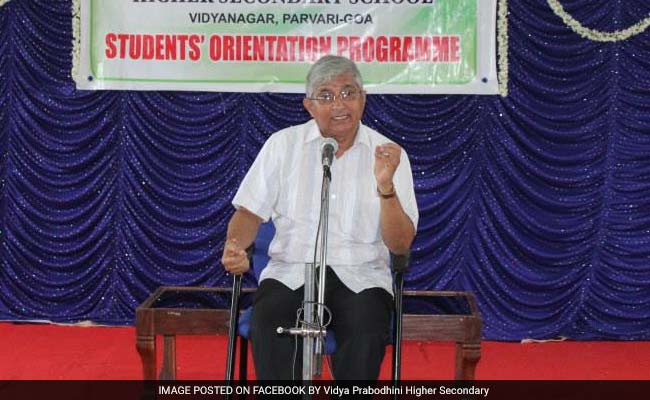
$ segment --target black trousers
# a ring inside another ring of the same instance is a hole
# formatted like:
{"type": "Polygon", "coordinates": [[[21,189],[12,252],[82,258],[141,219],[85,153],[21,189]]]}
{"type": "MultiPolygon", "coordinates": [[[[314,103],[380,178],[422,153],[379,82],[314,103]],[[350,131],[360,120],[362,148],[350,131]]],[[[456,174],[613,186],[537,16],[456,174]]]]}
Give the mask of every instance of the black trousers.
{"type": "MultiPolygon", "coordinates": [[[[392,296],[382,288],[372,288],[356,294],[346,287],[328,266],[326,276],[326,287],[325,302],[332,314],[332,320],[327,329],[334,332],[336,340],[336,350],[332,357],[333,376],[337,380],[377,380],[388,340],[392,307],[392,296]]],[[[254,362],[258,380],[300,380],[302,376],[302,338],[289,335],[279,335],[275,330],[279,327],[295,327],[298,309],[302,307],[304,296],[304,287],[293,290],[276,280],[266,279],[261,282],[255,297],[250,332],[254,362]]]]}

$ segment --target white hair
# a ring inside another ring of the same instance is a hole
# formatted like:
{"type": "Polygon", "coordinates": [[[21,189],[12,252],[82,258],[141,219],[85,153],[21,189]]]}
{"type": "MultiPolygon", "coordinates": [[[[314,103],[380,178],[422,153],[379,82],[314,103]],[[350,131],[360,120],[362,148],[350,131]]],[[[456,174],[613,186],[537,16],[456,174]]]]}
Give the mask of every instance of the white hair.
{"type": "Polygon", "coordinates": [[[311,97],[317,87],[324,83],[332,80],[340,75],[348,73],[352,74],[355,82],[363,90],[363,83],[361,75],[354,62],[344,57],[331,55],[327,55],[322,57],[315,63],[311,67],[307,75],[306,82],[306,93],[307,97],[311,97]]]}

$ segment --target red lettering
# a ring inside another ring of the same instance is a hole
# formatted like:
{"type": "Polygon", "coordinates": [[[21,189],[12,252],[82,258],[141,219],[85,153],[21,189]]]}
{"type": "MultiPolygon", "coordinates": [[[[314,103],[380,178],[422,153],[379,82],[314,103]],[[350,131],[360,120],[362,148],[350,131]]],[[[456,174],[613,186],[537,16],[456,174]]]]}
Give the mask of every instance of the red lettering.
{"type": "Polygon", "coordinates": [[[403,62],[402,55],[401,41],[399,37],[396,37],[392,36],[389,38],[390,44],[390,53],[389,57],[390,61],[397,62],[403,62]]]}
{"type": "Polygon", "coordinates": [[[363,61],[368,63],[374,61],[375,55],[375,42],[373,38],[374,37],[368,37],[366,38],[365,38],[362,44],[362,53],[363,61]]]}
{"type": "Polygon", "coordinates": [[[240,58],[244,61],[251,61],[252,57],[251,56],[251,48],[252,50],[251,43],[252,37],[248,35],[244,35],[242,39],[242,43],[243,47],[242,52],[242,58],[240,58]]]}
{"type": "MultiPolygon", "coordinates": [[[[180,35],[178,38],[179,52],[181,61],[186,59],[186,48],[188,39],[188,35],[180,35]]],[[[190,57],[191,59],[192,55],[190,52],[190,57]]]]}
{"type": "Polygon", "coordinates": [[[450,61],[453,62],[459,62],[460,60],[460,38],[457,36],[452,36],[450,39],[450,61]]]}
{"type": "Polygon", "coordinates": [[[271,61],[275,61],[275,42],[277,41],[277,37],[275,36],[267,36],[266,39],[268,44],[269,56],[268,60],[271,61]]]}
{"type": "Polygon", "coordinates": [[[349,42],[348,38],[343,36],[339,36],[338,38],[337,36],[337,55],[339,56],[343,56],[346,51],[348,51],[349,47],[349,42]]]}
{"type": "Polygon", "coordinates": [[[154,38],[152,35],[143,35],[143,59],[146,60],[151,60],[153,59],[155,55],[155,51],[154,38]]]}
{"type": "Polygon", "coordinates": [[[317,56],[319,47],[318,38],[314,37],[307,37],[305,41],[305,49],[306,57],[307,61],[315,61],[317,56]]]}
{"type": "MultiPolygon", "coordinates": [[[[198,61],[201,56],[201,52],[199,44],[204,42],[204,35],[191,35],[189,39],[189,45],[190,49],[189,54],[189,59],[192,61],[198,61]]],[[[181,41],[183,49],[181,53],[182,55],[182,59],[185,59],[185,41],[181,41]]],[[[187,37],[184,38],[187,39],[187,37]]]]}
{"type": "Polygon", "coordinates": [[[264,42],[264,37],[254,36],[253,39],[253,60],[258,61],[262,61],[265,59],[264,42]]]}
{"type": "Polygon", "coordinates": [[[175,60],[176,58],[177,43],[176,36],[174,35],[166,35],[165,40],[165,44],[164,48],[165,52],[163,59],[170,59],[175,60]]]}
{"type": "Polygon", "coordinates": [[[298,37],[296,36],[288,36],[287,39],[289,47],[288,51],[289,57],[289,61],[294,61],[296,60],[295,56],[296,50],[296,45],[298,41],[298,37]]]}
{"type": "Polygon", "coordinates": [[[126,50],[128,39],[128,35],[126,34],[118,34],[118,38],[120,42],[119,46],[120,54],[119,58],[123,60],[126,56],[126,50]]]}
{"type": "Polygon", "coordinates": [[[235,36],[235,60],[237,60],[238,61],[242,59],[242,37],[238,35],[239,36],[235,36]]]}
{"type": "Polygon", "coordinates": [[[217,61],[221,60],[222,56],[222,43],[220,35],[212,35],[210,38],[209,52],[209,56],[212,61],[217,61]]]}
{"type": "Polygon", "coordinates": [[[420,61],[429,61],[431,57],[431,37],[415,37],[415,60],[420,61]]]}
{"type": "Polygon", "coordinates": [[[437,62],[449,62],[449,37],[445,36],[434,36],[433,38],[434,52],[434,56],[432,61],[437,62]]]}
{"type": "Polygon", "coordinates": [[[201,35],[189,35],[185,34],[173,35],[168,35],[160,34],[154,35],[146,34],[108,33],[105,37],[105,56],[109,59],[118,58],[122,59],[143,60],[185,60],[189,57],[193,61],[199,60],[201,55],[201,49],[200,45],[205,41],[205,36],[201,35]]]}
{"type": "Polygon", "coordinates": [[[319,37],[318,58],[317,56],[314,60],[318,59],[322,55],[329,54],[331,53],[332,43],[332,38],[328,36],[329,37],[319,37]]]}
{"type": "Polygon", "coordinates": [[[388,59],[388,39],[384,36],[379,36],[376,40],[376,53],[377,61],[382,62],[386,62],[388,59]]]}
{"type": "Polygon", "coordinates": [[[279,36],[277,41],[276,54],[276,60],[279,61],[288,61],[288,52],[286,38],[285,36],[279,36]]]}
{"type": "Polygon", "coordinates": [[[117,53],[117,49],[115,45],[115,41],[118,39],[114,33],[108,33],[105,38],[106,46],[105,54],[108,59],[112,59],[116,57],[117,53]]]}
{"type": "Polygon", "coordinates": [[[402,60],[405,61],[413,61],[413,44],[412,37],[408,36],[407,36],[403,38],[402,50],[403,48],[402,55],[402,60]]]}
{"type": "Polygon", "coordinates": [[[223,37],[223,52],[224,56],[223,57],[224,61],[232,60],[236,59],[235,58],[234,39],[233,36],[228,35],[223,37]]]}
{"type": "Polygon", "coordinates": [[[164,47],[164,42],[163,44],[164,37],[161,35],[155,35],[155,59],[160,60],[164,59],[164,53],[163,55],[164,47]]]}
{"type": "Polygon", "coordinates": [[[130,35],[129,57],[130,59],[134,59],[136,60],[140,58],[142,54],[142,39],[140,35],[130,35]]]}
{"type": "Polygon", "coordinates": [[[361,60],[361,56],[360,39],[358,36],[351,36],[349,39],[349,56],[350,60],[355,61],[353,62],[358,62],[361,60]]]}

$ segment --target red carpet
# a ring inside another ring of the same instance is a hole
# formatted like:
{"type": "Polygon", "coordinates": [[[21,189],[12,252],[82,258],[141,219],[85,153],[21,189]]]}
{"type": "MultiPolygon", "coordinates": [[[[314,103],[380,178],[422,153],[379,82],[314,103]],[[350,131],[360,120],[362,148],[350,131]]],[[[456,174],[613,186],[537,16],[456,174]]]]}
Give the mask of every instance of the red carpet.
{"type": "MultiPolygon", "coordinates": [[[[135,331],[133,327],[78,327],[49,325],[0,323],[0,380],[25,379],[63,379],[67,380],[142,379],[141,361],[135,349],[135,331]]],[[[493,342],[483,342],[483,356],[477,367],[476,376],[479,380],[542,379],[611,380],[650,380],[650,342],[567,342],[559,342],[528,344],[493,342]]],[[[184,336],[177,340],[178,378],[183,379],[224,379],[226,337],[184,336]]],[[[427,379],[436,380],[453,379],[454,345],[450,343],[405,341],[403,349],[403,379],[427,379]]],[[[387,356],[383,366],[381,378],[389,379],[391,362],[387,356]]]]}

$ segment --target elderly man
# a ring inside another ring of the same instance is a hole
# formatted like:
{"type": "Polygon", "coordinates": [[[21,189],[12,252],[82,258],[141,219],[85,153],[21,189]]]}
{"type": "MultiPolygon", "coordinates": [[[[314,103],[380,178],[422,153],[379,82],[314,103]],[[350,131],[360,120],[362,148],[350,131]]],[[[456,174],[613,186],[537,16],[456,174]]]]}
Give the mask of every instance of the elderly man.
{"type": "Polygon", "coordinates": [[[403,254],[409,249],[415,235],[418,217],[410,165],[407,155],[399,146],[377,132],[361,124],[366,98],[360,73],[354,63],[344,57],[326,56],[317,61],[308,73],[304,106],[313,119],[306,123],[279,131],[268,139],[244,179],[232,202],[236,210],[229,224],[222,262],[227,271],[237,275],[246,272],[250,267],[244,249],[253,242],[261,222],[272,219],[277,231],[269,249],[270,262],[262,273],[255,299],[251,324],[251,338],[257,377],[262,380],[286,380],[301,377],[302,346],[290,336],[277,335],[276,328],[296,325],[296,311],[303,305],[305,264],[313,262],[319,216],[322,173],[320,159],[322,138],[334,138],[339,144],[331,169],[326,294],[325,300],[333,318],[328,328],[335,332],[338,347],[333,357],[333,377],[338,380],[377,380],[388,337],[392,300],[392,282],[388,253],[403,254]]]}

